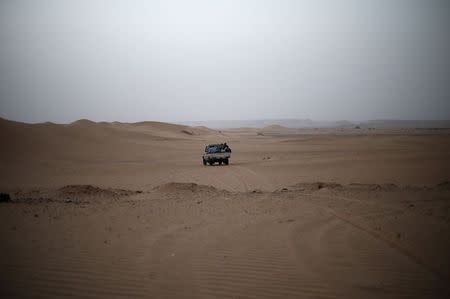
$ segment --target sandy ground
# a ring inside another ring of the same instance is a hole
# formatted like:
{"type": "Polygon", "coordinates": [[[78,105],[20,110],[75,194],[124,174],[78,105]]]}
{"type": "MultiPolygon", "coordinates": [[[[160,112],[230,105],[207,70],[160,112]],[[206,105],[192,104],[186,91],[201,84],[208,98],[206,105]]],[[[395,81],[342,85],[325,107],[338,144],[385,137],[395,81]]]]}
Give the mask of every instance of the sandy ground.
{"type": "Polygon", "coordinates": [[[0,204],[0,297],[134,297],[175,298],[448,298],[450,290],[450,135],[449,130],[289,129],[275,126],[262,129],[244,129],[220,131],[150,122],[134,124],[77,122],[69,125],[42,124],[30,125],[0,120],[0,137],[3,142],[0,148],[0,191],[11,194],[11,202],[0,204]],[[230,166],[202,166],[201,151],[207,143],[227,141],[233,150],[230,166]]]}

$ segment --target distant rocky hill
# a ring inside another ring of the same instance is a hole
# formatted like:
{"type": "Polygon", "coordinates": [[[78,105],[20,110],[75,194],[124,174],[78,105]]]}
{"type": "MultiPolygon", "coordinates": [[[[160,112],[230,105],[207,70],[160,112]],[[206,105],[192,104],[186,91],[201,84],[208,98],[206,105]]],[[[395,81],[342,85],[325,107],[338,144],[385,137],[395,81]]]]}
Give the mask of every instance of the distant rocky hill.
{"type": "Polygon", "coordinates": [[[288,128],[350,128],[354,127],[369,128],[450,128],[450,120],[372,120],[357,122],[359,121],[349,121],[345,120],[335,121],[317,121],[309,119],[262,119],[258,120],[222,120],[200,121],[181,122],[180,124],[192,126],[204,126],[215,129],[240,128],[261,128],[273,126],[282,126],[288,128]]]}

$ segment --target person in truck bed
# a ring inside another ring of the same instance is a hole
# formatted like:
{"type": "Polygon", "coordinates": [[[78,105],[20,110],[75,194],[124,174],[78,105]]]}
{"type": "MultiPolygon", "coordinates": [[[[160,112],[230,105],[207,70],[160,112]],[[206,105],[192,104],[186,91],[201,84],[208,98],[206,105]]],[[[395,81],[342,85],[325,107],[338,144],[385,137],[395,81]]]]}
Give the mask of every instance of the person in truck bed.
{"type": "Polygon", "coordinates": [[[224,143],[223,145],[223,149],[226,153],[227,152],[231,153],[231,150],[227,144],[228,143],[224,143]]]}

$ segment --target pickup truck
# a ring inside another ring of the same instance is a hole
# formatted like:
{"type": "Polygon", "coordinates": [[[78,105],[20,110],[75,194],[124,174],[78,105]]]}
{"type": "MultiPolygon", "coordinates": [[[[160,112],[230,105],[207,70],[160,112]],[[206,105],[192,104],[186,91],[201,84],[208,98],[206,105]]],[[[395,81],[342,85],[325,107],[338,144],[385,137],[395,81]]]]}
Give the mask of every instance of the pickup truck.
{"type": "Polygon", "coordinates": [[[212,144],[208,145],[205,147],[205,151],[202,158],[203,162],[203,166],[208,164],[213,165],[218,161],[219,165],[223,164],[227,165],[229,164],[229,160],[231,156],[231,150],[227,144],[225,143],[221,143],[223,144],[212,144]]]}

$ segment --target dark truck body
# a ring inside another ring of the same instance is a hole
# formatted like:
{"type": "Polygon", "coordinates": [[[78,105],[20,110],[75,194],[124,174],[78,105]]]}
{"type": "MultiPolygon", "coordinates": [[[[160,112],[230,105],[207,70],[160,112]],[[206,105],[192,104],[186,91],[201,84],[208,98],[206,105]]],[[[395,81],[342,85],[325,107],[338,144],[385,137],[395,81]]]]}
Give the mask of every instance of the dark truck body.
{"type": "Polygon", "coordinates": [[[229,160],[231,156],[231,149],[225,144],[211,144],[205,147],[205,152],[202,158],[203,162],[203,166],[208,164],[213,165],[217,162],[220,166],[223,162],[223,164],[228,165],[229,164],[229,160]]]}

